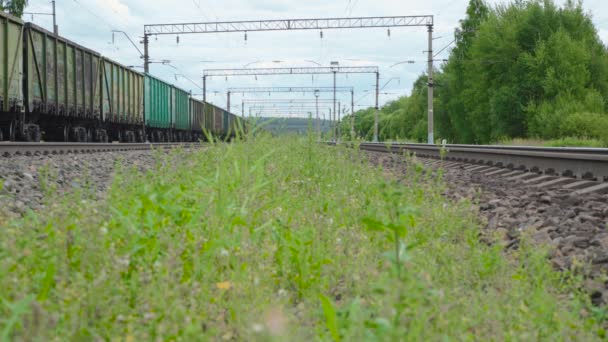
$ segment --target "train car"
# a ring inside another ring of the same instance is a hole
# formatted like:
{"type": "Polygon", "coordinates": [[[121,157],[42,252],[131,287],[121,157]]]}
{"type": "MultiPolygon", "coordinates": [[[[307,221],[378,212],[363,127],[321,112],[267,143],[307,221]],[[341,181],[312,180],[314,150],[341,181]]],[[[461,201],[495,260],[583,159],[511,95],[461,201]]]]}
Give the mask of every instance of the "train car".
{"type": "Polygon", "coordinates": [[[223,134],[223,124],[224,110],[218,107],[214,107],[214,134],[220,138],[223,134]]]}
{"type": "Polygon", "coordinates": [[[230,129],[230,127],[232,124],[234,115],[221,108],[209,103],[205,103],[204,116],[205,128],[216,137],[223,138],[227,136],[230,132],[234,133],[234,128],[230,129]]]}
{"type": "Polygon", "coordinates": [[[103,142],[114,140],[124,142],[137,142],[194,141],[203,138],[203,128],[218,137],[224,137],[234,130],[234,115],[216,106],[192,99],[188,92],[148,74],[139,73],[94,51],[31,23],[27,23],[0,11],[0,139],[38,141],[42,139],[49,141],[103,142]]]}
{"type": "Polygon", "coordinates": [[[229,134],[231,130],[230,123],[230,116],[231,114],[227,111],[223,110],[222,113],[222,136],[226,137],[229,134]]]}
{"type": "Polygon", "coordinates": [[[205,126],[207,122],[205,116],[205,106],[204,102],[198,100],[192,97],[190,99],[190,110],[192,121],[192,137],[193,141],[198,141],[204,139],[205,135],[204,130],[208,131],[210,126],[205,126]]]}
{"type": "Polygon", "coordinates": [[[154,77],[149,74],[145,74],[144,86],[145,118],[148,140],[154,142],[179,141],[186,141],[190,140],[191,123],[189,105],[190,94],[184,90],[178,88],[171,84],[154,77]]]}
{"type": "Polygon", "coordinates": [[[144,110],[144,75],[105,57],[101,61],[101,102],[102,120],[105,124],[105,129],[102,133],[103,140],[107,141],[110,134],[110,140],[125,142],[144,142],[146,139],[145,133],[144,110]]]}
{"type": "Polygon", "coordinates": [[[174,139],[179,142],[192,141],[192,122],[191,113],[189,108],[190,102],[190,93],[174,86],[172,86],[171,108],[174,118],[174,139]]]}
{"type": "Polygon", "coordinates": [[[241,129],[242,131],[242,127],[240,123],[240,119],[237,115],[230,113],[228,113],[229,121],[229,127],[230,131],[229,131],[231,136],[235,136],[241,129]]]}
{"type": "Polygon", "coordinates": [[[23,50],[22,46],[24,22],[19,19],[0,11],[0,142],[5,138],[14,137],[16,133],[15,123],[18,118],[18,115],[22,115],[23,102],[22,83],[22,68],[23,50]]]}
{"type": "Polygon", "coordinates": [[[23,53],[24,57],[23,74],[25,78],[24,87],[24,97],[26,120],[18,122],[22,139],[30,141],[38,141],[42,132],[47,140],[58,140],[91,141],[100,136],[101,127],[100,88],[100,66],[101,54],[64,38],[31,23],[26,23],[24,27],[23,53]]]}
{"type": "Polygon", "coordinates": [[[205,123],[204,126],[208,133],[214,134],[214,116],[215,106],[209,103],[205,103],[204,110],[205,117],[204,118],[205,123]]]}

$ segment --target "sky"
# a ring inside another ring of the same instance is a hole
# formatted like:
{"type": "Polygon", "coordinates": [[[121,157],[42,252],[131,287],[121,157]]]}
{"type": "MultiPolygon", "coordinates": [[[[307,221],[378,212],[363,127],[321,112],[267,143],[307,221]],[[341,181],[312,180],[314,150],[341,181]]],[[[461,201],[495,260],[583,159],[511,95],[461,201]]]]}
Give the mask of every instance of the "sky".
{"type": "MultiPolygon", "coordinates": [[[[202,98],[202,75],[204,69],[280,67],[327,66],[334,60],[342,66],[378,66],[380,70],[380,106],[410,93],[413,82],[426,71],[427,32],[425,27],[391,28],[389,35],[386,29],[363,29],[323,30],[323,39],[318,31],[248,32],[246,41],[243,33],[204,34],[181,35],[178,43],[175,36],[161,36],[150,39],[150,56],[154,61],[169,60],[170,65],[152,64],[150,70],[152,74],[191,92],[195,97],[202,98]],[[394,65],[403,61],[415,62],[394,65]]],[[[142,66],[142,60],[138,51],[121,32],[112,34],[112,30],[124,31],[143,52],[141,39],[144,24],[248,20],[378,16],[434,15],[434,52],[448,47],[436,57],[439,63],[449,56],[454,30],[464,16],[468,0],[200,0],[56,0],[57,20],[60,35],[99,52],[107,57],[129,66],[142,66]]],[[[333,85],[331,75],[295,75],[283,76],[212,77],[207,83],[207,100],[224,108],[227,104],[226,93],[228,88],[241,87],[327,87],[333,85]]],[[[355,87],[355,110],[374,106],[375,75],[371,74],[338,74],[336,86],[355,87]]],[[[314,94],[237,94],[231,96],[231,111],[240,114],[243,102],[250,103],[256,100],[293,99],[312,101],[314,94]]],[[[604,0],[585,0],[582,5],[592,16],[602,40],[608,43],[608,3],[604,0]]],[[[50,16],[25,14],[23,18],[52,31],[52,22],[50,16]]],[[[51,12],[51,3],[45,0],[31,0],[26,12],[51,12]]],[[[350,112],[350,94],[338,94],[340,103],[344,105],[346,113],[350,112]]],[[[321,115],[326,115],[332,104],[325,103],[320,106],[321,115]]],[[[322,93],[319,99],[331,99],[332,93],[322,93]]],[[[505,1],[489,0],[490,5],[501,4],[505,1]]],[[[310,111],[308,104],[302,104],[302,111],[310,111]]]]}

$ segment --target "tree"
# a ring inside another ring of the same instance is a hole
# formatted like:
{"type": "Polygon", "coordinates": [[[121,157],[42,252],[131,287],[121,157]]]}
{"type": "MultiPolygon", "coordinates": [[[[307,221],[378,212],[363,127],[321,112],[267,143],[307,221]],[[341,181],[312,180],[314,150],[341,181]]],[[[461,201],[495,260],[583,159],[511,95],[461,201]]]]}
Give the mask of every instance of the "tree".
{"type": "MultiPolygon", "coordinates": [[[[506,138],[526,137],[549,139],[568,137],[584,137],[608,140],[608,51],[599,37],[590,15],[584,11],[580,2],[569,0],[560,7],[552,0],[519,0],[489,8],[483,0],[470,0],[466,14],[455,34],[455,45],[447,62],[435,73],[435,136],[457,143],[489,143],[506,138]]],[[[387,105],[380,111],[379,130],[381,139],[403,138],[425,141],[427,120],[426,75],[421,75],[415,82],[411,94],[387,105]]],[[[361,111],[356,113],[359,133],[367,136],[373,124],[371,111],[361,111]]]]}
{"type": "Polygon", "coordinates": [[[450,125],[446,127],[443,132],[439,132],[440,136],[456,141],[463,142],[475,142],[475,135],[471,121],[467,112],[466,100],[464,92],[466,88],[467,76],[467,66],[470,60],[470,49],[477,36],[478,29],[483,22],[487,20],[490,12],[489,8],[483,0],[470,0],[466,11],[467,15],[460,23],[460,27],[455,32],[455,47],[452,51],[449,59],[444,68],[444,87],[439,91],[443,91],[446,95],[437,107],[437,111],[444,111],[440,114],[443,121],[449,118],[450,125]]]}
{"type": "Polygon", "coordinates": [[[7,12],[14,16],[18,17],[22,17],[24,9],[27,5],[28,4],[28,0],[0,0],[0,10],[7,12]]]}

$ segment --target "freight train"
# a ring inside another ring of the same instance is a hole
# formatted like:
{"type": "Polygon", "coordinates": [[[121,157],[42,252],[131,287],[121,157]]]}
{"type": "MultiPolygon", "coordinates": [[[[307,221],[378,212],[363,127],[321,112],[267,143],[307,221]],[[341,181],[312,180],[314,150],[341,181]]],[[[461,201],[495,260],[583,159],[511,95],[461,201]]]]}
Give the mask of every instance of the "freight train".
{"type": "Polygon", "coordinates": [[[221,108],[195,99],[188,92],[149,74],[135,71],[93,50],[80,45],[33,24],[26,22],[0,11],[0,140],[37,142],[41,140],[50,141],[101,142],[115,141],[126,142],[176,142],[197,141],[204,138],[204,130],[218,137],[226,137],[236,130],[238,117],[221,108]]]}

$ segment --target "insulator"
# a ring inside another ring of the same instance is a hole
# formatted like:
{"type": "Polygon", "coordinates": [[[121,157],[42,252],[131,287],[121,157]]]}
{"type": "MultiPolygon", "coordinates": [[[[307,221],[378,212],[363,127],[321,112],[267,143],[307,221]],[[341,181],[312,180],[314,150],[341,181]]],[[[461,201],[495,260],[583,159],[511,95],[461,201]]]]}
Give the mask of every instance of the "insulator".
{"type": "Polygon", "coordinates": [[[248,40],[248,36],[246,31],[244,34],[244,40],[247,41],[248,40]]]}
{"type": "Polygon", "coordinates": [[[390,29],[391,28],[387,29],[387,34],[389,38],[391,37],[391,33],[390,29]]]}
{"type": "Polygon", "coordinates": [[[323,32],[321,29],[320,34],[320,38],[323,39],[323,32]]]}
{"type": "Polygon", "coordinates": [[[179,44],[180,40],[179,36],[176,36],[176,43],[179,44]]]}

